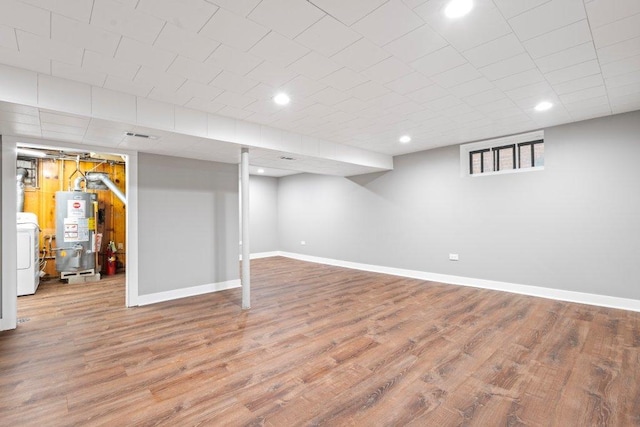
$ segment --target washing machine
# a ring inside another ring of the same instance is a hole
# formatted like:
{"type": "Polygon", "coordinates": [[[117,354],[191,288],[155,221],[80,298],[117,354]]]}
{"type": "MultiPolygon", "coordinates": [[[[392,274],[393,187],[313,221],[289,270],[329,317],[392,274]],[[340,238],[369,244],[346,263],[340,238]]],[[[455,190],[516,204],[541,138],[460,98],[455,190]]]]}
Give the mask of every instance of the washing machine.
{"type": "Polygon", "coordinates": [[[17,212],[17,295],[20,296],[34,294],[39,284],[40,275],[39,274],[39,228],[37,215],[26,212],[17,212]]]}

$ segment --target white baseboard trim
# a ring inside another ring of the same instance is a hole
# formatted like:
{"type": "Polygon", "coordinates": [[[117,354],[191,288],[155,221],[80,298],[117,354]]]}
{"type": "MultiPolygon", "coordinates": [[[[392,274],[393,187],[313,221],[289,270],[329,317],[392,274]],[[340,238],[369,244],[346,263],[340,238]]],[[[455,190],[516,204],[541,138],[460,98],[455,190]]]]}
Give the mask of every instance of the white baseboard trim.
{"type": "MultiPolygon", "coordinates": [[[[276,256],[280,256],[280,252],[278,251],[271,251],[271,252],[251,253],[250,255],[250,259],[258,259],[272,257],[276,256]]],[[[240,253],[239,258],[239,260],[242,261],[242,256],[240,253]]]]}
{"type": "Polygon", "coordinates": [[[388,267],[359,263],[279,251],[275,255],[311,262],[348,268],[365,271],[438,282],[443,283],[495,290],[544,298],[619,309],[640,312],[640,300],[631,299],[602,295],[518,284],[489,280],[449,275],[388,267]]]}
{"type": "Polygon", "coordinates": [[[236,279],[229,281],[207,284],[185,288],[151,294],[138,296],[138,305],[141,306],[182,298],[205,294],[224,290],[237,288],[241,287],[240,279],[236,279]]]}

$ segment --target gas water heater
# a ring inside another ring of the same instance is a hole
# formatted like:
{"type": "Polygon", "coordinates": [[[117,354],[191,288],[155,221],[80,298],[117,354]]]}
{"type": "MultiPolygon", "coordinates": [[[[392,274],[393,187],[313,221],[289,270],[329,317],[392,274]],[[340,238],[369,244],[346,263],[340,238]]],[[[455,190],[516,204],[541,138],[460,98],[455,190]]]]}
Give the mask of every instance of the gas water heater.
{"type": "Polygon", "coordinates": [[[94,204],[97,200],[96,194],[79,191],[58,191],[55,196],[56,200],[56,270],[61,273],[61,279],[71,275],[94,274],[95,264],[95,213],[94,204]]]}

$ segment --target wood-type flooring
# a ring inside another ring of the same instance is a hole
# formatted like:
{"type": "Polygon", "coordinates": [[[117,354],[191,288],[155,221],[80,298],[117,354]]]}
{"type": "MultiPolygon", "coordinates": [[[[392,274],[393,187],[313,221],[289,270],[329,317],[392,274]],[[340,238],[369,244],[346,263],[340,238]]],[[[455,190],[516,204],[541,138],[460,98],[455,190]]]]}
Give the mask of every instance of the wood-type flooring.
{"type": "Polygon", "coordinates": [[[133,425],[278,426],[316,425],[335,426],[640,426],[640,313],[576,304],[487,290],[408,279],[274,257],[252,261],[252,310],[241,311],[241,290],[237,289],[131,309],[124,308],[124,276],[116,276],[94,283],[71,285],[58,282],[43,284],[36,295],[18,298],[18,329],[0,332],[0,426],[133,425]]]}

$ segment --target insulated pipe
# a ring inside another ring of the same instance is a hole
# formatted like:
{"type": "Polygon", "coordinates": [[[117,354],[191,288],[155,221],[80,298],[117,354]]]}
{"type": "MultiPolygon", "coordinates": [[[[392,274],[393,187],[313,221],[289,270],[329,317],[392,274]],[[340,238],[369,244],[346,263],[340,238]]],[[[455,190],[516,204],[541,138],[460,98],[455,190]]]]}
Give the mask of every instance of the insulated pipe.
{"type": "Polygon", "coordinates": [[[122,202],[125,206],[127,203],[125,194],[110,180],[106,174],[100,173],[90,173],[85,176],[81,176],[77,177],[74,181],[74,191],[82,191],[80,183],[83,181],[101,182],[105,184],[122,202]]]}
{"type": "Polygon", "coordinates": [[[24,212],[25,194],[25,185],[24,181],[28,176],[28,171],[24,168],[18,168],[16,176],[17,192],[17,212],[24,212]]]}
{"type": "Polygon", "coordinates": [[[251,305],[250,300],[250,259],[249,222],[249,150],[246,148],[242,148],[241,155],[241,194],[242,198],[241,202],[242,220],[242,276],[241,280],[242,284],[242,309],[249,309],[251,305]]]}

